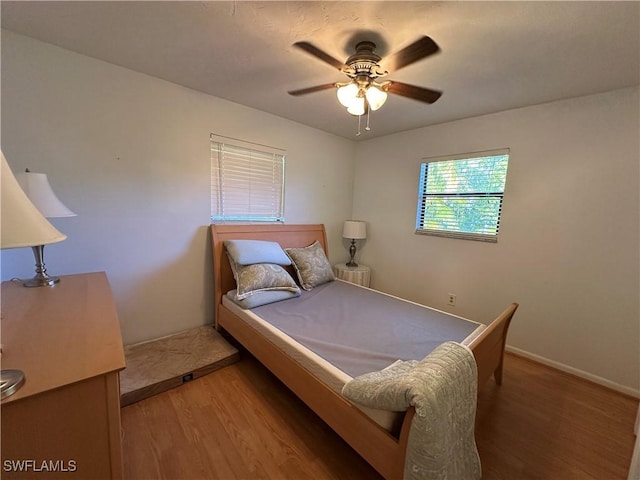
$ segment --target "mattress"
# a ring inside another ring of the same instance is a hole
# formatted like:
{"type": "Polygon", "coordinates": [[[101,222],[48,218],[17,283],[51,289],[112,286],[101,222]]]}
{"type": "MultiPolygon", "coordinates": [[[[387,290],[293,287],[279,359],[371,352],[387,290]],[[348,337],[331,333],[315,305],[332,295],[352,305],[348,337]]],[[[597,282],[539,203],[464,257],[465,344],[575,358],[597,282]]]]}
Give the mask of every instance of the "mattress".
{"type": "MultiPolygon", "coordinates": [[[[302,292],[300,297],[246,310],[232,301],[233,291],[223,298],[223,304],[247,324],[265,337],[333,390],[340,393],[344,385],[354,377],[367,372],[381,370],[399,360],[420,360],[444,341],[452,340],[467,345],[486,327],[481,324],[387,294],[339,280],[302,292]]],[[[366,414],[384,428],[395,434],[403,413],[382,411],[357,406],[366,414]]]]}

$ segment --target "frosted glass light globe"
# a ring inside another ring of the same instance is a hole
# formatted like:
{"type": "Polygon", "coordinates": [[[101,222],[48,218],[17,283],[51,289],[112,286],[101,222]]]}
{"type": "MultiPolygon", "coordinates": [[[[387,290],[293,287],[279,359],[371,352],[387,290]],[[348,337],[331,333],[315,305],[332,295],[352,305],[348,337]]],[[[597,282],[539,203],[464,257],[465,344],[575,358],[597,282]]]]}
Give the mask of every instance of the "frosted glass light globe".
{"type": "Polygon", "coordinates": [[[385,102],[387,98],[387,93],[381,89],[373,85],[367,89],[366,98],[369,104],[370,108],[374,111],[379,109],[385,102]]]}
{"type": "Polygon", "coordinates": [[[354,83],[350,83],[337,89],[337,97],[339,101],[342,105],[346,107],[350,107],[353,102],[357,99],[358,91],[358,86],[354,83]]]}

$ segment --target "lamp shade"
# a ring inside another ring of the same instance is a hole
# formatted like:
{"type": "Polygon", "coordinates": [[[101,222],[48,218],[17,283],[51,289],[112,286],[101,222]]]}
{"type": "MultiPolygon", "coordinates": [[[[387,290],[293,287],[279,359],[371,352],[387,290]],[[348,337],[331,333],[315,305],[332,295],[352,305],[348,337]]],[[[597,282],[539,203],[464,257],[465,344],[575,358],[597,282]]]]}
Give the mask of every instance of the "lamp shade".
{"type": "Polygon", "coordinates": [[[370,108],[374,111],[379,109],[385,102],[387,98],[387,93],[375,85],[371,85],[367,90],[366,94],[366,98],[369,104],[370,108]]]}
{"type": "Polygon", "coordinates": [[[337,97],[340,103],[345,107],[350,107],[352,103],[356,100],[358,93],[359,89],[357,84],[352,82],[346,85],[339,87],[337,91],[337,97]]]}
{"type": "Polygon", "coordinates": [[[362,221],[349,220],[344,222],[343,231],[343,238],[354,239],[366,239],[366,222],[362,221]]]}
{"type": "Polygon", "coordinates": [[[348,113],[357,116],[363,115],[365,112],[365,97],[356,97],[351,104],[347,109],[348,113]]]}
{"type": "Polygon", "coordinates": [[[1,180],[0,203],[0,248],[4,249],[9,248],[30,247],[59,242],[68,238],[51,225],[29,199],[19,185],[10,168],[2,152],[0,150],[1,161],[0,174],[1,180]]]}
{"type": "Polygon", "coordinates": [[[69,209],[57,198],[50,185],[46,174],[29,172],[25,172],[16,174],[16,178],[20,186],[27,196],[44,216],[49,218],[66,217],[76,216],[76,214],[69,209]]]}

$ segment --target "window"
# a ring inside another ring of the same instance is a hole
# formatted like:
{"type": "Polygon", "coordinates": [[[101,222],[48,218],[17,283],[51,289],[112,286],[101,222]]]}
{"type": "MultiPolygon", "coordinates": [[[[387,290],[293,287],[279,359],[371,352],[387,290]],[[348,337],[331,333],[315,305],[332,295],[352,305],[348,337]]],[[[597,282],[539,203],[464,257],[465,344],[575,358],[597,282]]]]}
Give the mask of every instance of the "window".
{"type": "Polygon", "coordinates": [[[285,151],[278,149],[211,134],[211,221],[253,221],[280,222],[284,221],[284,185],[285,151]]]}
{"type": "Polygon", "coordinates": [[[416,223],[416,233],[493,242],[497,242],[509,156],[509,149],[460,155],[430,159],[421,165],[416,223]]]}

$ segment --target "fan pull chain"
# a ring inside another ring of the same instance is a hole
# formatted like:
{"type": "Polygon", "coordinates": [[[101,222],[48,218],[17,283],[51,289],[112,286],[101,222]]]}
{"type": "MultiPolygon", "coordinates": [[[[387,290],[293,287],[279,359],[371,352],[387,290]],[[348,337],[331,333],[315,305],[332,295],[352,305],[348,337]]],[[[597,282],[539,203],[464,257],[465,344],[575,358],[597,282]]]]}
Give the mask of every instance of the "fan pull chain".
{"type": "Polygon", "coordinates": [[[365,129],[366,131],[370,131],[371,129],[369,124],[370,118],[370,113],[371,109],[368,109],[367,114],[367,124],[365,129]]]}
{"type": "Polygon", "coordinates": [[[361,115],[358,115],[358,130],[356,136],[360,136],[361,134],[361,115]]]}

